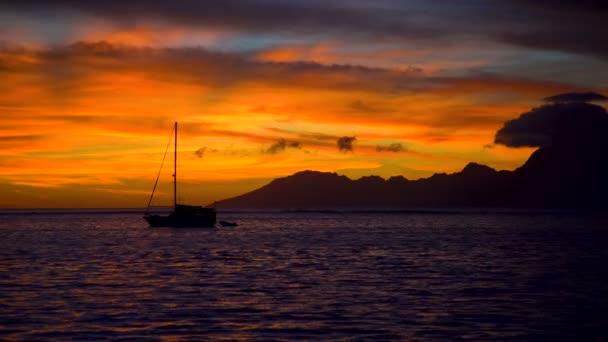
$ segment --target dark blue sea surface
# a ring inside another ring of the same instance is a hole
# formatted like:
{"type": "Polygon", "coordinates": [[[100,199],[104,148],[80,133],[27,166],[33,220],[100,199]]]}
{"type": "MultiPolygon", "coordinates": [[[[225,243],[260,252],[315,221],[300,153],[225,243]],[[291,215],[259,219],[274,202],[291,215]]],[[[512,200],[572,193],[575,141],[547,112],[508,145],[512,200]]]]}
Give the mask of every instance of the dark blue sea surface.
{"type": "Polygon", "coordinates": [[[448,213],[221,213],[219,218],[240,223],[238,228],[194,229],[148,228],[139,214],[126,212],[102,213],[75,213],[65,212],[34,215],[26,213],[0,214],[0,340],[297,340],[549,340],[608,340],[608,218],[580,214],[448,213]]]}

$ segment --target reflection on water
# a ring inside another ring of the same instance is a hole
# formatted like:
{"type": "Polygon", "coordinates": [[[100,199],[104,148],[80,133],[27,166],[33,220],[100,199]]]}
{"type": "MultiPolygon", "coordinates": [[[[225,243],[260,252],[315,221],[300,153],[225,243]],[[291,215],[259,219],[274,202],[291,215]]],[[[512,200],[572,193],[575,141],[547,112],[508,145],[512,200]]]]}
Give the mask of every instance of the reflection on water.
{"type": "Polygon", "coordinates": [[[149,229],[138,214],[94,214],[0,215],[0,338],[18,340],[103,339],[184,340],[311,339],[338,340],[353,337],[382,340],[516,340],[542,338],[602,339],[608,337],[608,287],[604,280],[608,262],[607,235],[608,219],[598,217],[546,215],[486,215],[274,213],[231,214],[226,219],[239,222],[239,228],[195,229],[149,229]]]}

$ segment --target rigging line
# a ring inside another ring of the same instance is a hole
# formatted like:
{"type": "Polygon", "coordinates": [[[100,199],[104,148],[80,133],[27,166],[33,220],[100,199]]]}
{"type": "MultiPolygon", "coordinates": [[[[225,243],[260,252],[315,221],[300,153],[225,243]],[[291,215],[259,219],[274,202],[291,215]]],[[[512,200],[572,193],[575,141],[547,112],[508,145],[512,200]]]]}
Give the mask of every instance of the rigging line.
{"type": "Polygon", "coordinates": [[[170,138],[167,144],[163,157],[160,168],[157,175],[153,188],[145,213],[147,213],[150,207],[156,187],[157,187],[158,182],[164,163],[168,150],[169,147],[173,137],[173,133],[175,128],[173,128],[171,132],[170,138]]]}

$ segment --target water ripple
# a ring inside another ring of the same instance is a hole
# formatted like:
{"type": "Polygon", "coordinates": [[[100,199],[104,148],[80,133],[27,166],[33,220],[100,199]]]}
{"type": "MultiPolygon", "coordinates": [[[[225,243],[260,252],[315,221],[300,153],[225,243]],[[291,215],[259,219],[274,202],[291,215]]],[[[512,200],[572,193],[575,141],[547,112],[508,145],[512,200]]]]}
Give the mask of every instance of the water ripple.
{"type": "Polygon", "coordinates": [[[138,215],[118,213],[103,215],[53,214],[0,216],[0,338],[8,340],[117,340],[121,341],[196,340],[414,340],[506,340],[559,339],[600,340],[608,338],[608,288],[604,274],[608,266],[607,219],[599,217],[535,215],[446,215],[291,213],[238,213],[226,219],[239,222],[239,229],[148,229],[138,215]]]}

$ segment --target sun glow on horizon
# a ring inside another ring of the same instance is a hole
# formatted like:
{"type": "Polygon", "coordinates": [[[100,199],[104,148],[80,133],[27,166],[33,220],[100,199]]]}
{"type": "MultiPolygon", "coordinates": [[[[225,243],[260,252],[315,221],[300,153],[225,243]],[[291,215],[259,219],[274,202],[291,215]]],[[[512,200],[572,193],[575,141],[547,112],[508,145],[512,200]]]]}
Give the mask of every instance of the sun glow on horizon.
{"type": "MultiPolygon", "coordinates": [[[[446,26],[445,14],[414,0],[399,13],[427,13],[431,26],[386,15],[386,3],[363,10],[355,3],[321,7],[285,2],[250,3],[227,11],[220,5],[202,4],[184,12],[188,6],[150,4],[145,11],[113,11],[93,1],[57,9],[40,4],[40,13],[29,6],[3,5],[0,53],[0,197],[0,207],[139,207],[145,205],[174,121],[180,122],[179,141],[180,180],[188,184],[192,201],[206,204],[255,189],[275,178],[306,170],[337,172],[353,178],[374,174],[386,178],[400,174],[410,179],[426,178],[437,172],[458,172],[469,162],[478,162],[497,169],[515,170],[528,158],[534,149],[493,146],[494,136],[503,123],[539,104],[540,99],[557,93],[587,89],[607,91],[596,79],[608,74],[608,64],[593,50],[586,55],[565,45],[564,51],[548,52],[545,47],[507,41],[463,25],[462,32],[446,26]],[[578,60],[595,65],[595,73],[571,67],[578,60]],[[261,21],[267,11],[278,17],[261,21]],[[48,18],[38,15],[46,10],[56,15],[48,18]],[[299,17],[299,11],[316,17],[299,17]]],[[[163,174],[163,182],[170,185],[171,175],[163,174]]],[[[496,33],[504,28],[493,22],[496,33]]]]}

